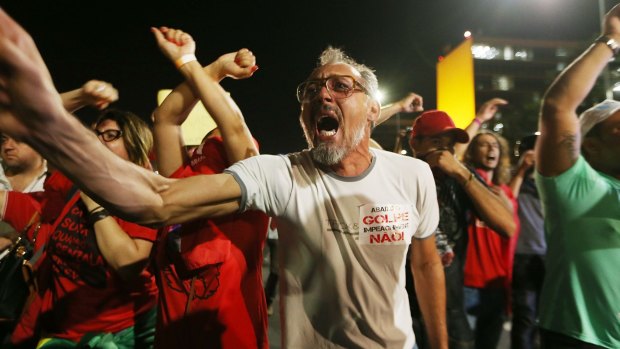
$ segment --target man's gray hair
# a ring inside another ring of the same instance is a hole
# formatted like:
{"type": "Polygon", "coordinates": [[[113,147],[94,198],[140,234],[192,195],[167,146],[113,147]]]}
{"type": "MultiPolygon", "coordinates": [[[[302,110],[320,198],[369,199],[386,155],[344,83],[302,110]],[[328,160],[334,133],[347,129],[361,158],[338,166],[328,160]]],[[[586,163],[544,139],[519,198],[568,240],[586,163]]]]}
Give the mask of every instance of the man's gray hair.
{"type": "Polygon", "coordinates": [[[325,65],[342,63],[350,65],[360,72],[361,75],[364,80],[362,84],[373,99],[377,101],[378,81],[373,69],[363,64],[357,62],[340,49],[329,46],[320,54],[318,65],[320,67],[325,65]]]}

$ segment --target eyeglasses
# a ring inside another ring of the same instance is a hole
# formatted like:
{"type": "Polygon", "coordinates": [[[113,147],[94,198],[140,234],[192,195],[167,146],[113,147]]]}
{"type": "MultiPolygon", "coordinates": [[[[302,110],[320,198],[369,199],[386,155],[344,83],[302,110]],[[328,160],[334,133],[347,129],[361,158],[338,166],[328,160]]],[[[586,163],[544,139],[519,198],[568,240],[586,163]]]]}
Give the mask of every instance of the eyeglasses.
{"type": "Polygon", "coordinates": [[[331,97],[337,99],[344,99],[350,97],[354,91],[360,91],[368,94],[368,90],[352,76],[340,75],[334,75],[324,79],[310,80],[302,82],[297,88],[297,98],[300,103],[306,102],[317,96],[324,85],[331,97]]]}
{"type": "Polygon", "coordinates": [[[120,138],[123,134],[122,130],[113,129],[109,129],[104,131],[94,130],[97,136],[105,142],[111,142],[120,138]]]}

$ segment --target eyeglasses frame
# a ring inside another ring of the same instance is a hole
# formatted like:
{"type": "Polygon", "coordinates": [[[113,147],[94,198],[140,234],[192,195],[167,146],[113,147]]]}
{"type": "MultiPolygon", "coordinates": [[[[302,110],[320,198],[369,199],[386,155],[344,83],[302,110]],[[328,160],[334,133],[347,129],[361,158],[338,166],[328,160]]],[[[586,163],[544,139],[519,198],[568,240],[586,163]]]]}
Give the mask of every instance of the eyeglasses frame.
{"type": "Polygon", "coordinates": [[[370,96],[368,89],[354,77],[349,75],[340,75],[336,74],[322,79],[318,79],[306,80],[298,85],[296,91],[296,95],[298,102],[303,103],[307,102],[314,97],[302,99],[300,91],[304,87],[310,83],[319,83],[319,86],[326,88],[329,94],[332,98],[341,99],[345,99],[350,97],[356,91],[360,91],[370,96]],[[345,97],[338,98],[333,95],[333,91],[327,86],[327,81],[333,78],[337,78],[339,77],[344,77],[351,78],[354,83],[354,87],[350,89],[345,97]]]}
{"type": "Polygon", "coordinates": [[[123,135],[123,131],[120,129],[109,129],[102,131],[100,131],[96,129],[94,129],[94,131],[98,138],[99,138],[105,142],[107,143],[112,142],[122,137],[123,135]],[[114,131],[118,132],[118,135],[113,138],[114,139],[106,140],[104,135],[105,134],[110,131],[114,131]]]}

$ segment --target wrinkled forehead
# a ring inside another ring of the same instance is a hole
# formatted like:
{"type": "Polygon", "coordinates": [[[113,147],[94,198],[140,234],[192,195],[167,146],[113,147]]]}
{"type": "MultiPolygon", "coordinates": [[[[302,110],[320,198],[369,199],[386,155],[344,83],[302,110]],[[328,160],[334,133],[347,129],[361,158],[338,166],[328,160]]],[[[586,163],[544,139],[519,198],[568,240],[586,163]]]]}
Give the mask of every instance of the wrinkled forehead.
{"type": "Polygon", "coordinates": [[[361,73],[356,69],[350,65],[345,63],[336,63],[334,64],[329,64],[321,66],[317,68],[312,72],[308,78],[308,80],[313,79],[322,79],[334,75],[348,75],[360,80],[363,80],[361,73]]]}

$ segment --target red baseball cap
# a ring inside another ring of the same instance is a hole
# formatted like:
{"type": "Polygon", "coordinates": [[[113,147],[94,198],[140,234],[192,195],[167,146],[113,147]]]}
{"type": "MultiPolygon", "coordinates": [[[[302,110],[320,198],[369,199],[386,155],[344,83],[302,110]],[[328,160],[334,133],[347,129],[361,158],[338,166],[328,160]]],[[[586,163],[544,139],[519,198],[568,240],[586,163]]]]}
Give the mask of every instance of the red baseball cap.
{"type": "Polygon", "coordinates": [[[425,137],[434,136],[446,133],[450,133],[454,134],[456,141],[461,143],[465,143],[469,142],[469,135],[463,130],[456,127],[453,121],[447,113],[437,110],[431,110],[423,113],[414,121],[411,136],[412,138],[419,137],[425,137]]]}

